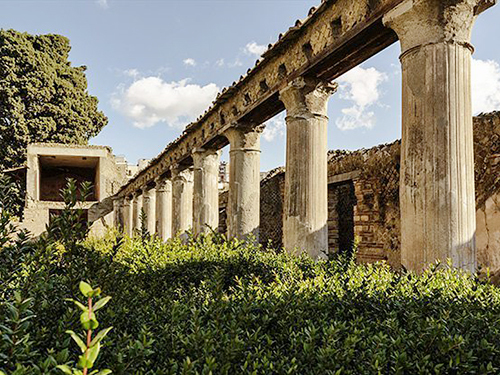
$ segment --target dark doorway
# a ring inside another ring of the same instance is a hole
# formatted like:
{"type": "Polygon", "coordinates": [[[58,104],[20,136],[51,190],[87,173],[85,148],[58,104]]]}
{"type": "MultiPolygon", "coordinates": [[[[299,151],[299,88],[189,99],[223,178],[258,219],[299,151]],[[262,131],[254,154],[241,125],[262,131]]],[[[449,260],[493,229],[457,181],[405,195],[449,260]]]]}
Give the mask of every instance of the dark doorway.
{"type": "Polygon", "coordinates": [[[352,251],[354,240],[354,207],[356,204],[356,199],[352,180],[328,185],[328,231],[329,253],[348,253],[352,251]]]}

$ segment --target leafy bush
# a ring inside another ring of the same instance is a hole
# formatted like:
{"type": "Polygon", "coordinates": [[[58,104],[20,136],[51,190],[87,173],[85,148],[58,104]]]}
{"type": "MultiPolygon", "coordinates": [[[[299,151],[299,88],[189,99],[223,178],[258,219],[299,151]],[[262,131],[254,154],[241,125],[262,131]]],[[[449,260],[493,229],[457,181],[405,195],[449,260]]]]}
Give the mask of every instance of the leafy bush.
{"type": "MultiPolygon", "coordinates": [[[[74,279],[87,280],[113,297],[113,302],[102,308],[102,325],[115,327],[103,343],[106,347],[95,366],[107,366],[116,374],[499,374],[500,367],[500,291],[493,285],[457,270],[434,267],[421,275],[393,273],[386,264],[357,265],[348,257],[319,262],[266,250],[236,241],[224,242],[211,235],[185,241],[174,239],[164,243],[152,236],[125,238],[111,230],[104,239],[91,238],[71,244],[79,251],[50,243],[21,243],[22,251],[14,244],[3,246],[1,257],[7,256],[12,261],[0,263],[0,274],[5,286],[0,292],[0,300],[12,300],[15,292],[30,299],[30,313],[36,316],[27,328],[29,335],[29,354],[19,357],[19,365],[31,369],[25,374],[56,373],[55,364],[75,365],[69,359],[78,354],[76,346],[70,344],[65,330],[78,330],[78,317],[65,299],[76,295],[74,279]],[[28,366],[41,368],[50,356],[52,364],[37,372],[28,366]]],[[[8,322],[7,307],[5,303],[0,310],[0,323],[8,322]]],[[[0,369],[11,375],[12,368],[0,361],[0,369]]]]}

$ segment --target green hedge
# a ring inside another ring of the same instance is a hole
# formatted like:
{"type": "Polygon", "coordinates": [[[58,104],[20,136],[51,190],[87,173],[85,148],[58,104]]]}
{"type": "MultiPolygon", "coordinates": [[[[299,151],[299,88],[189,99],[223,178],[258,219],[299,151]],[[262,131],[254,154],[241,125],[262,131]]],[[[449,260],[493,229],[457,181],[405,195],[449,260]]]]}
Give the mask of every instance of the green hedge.
{"type": "MultiPolygon", "coordinates": [[[[0,368],[17,374],[56,373],[55,364],[76,358],[76,348],[63,331],[78,328],[78,313],[65,299],[75,294],[79,280],[87,280],[93,285],[99,285],[113,300],[99,313],[102,325],[115,327],[104,343],[98,366],[111,368],[115,374],[498,374],[500,370],[500,293],[498,288],[457,271],[433,269],[420,276],[394,273],[385,265],[357,265],[345,258],[316,262],[236,242],[224,242],[218,237],[206,237],[184,244],[177,239],[164,244],[157,240],[144,238],[124,239],[110,232],[104,240],[91,239],[69,251],[57,243],[30,244],[24,241],[4,245],[0,253],[1,301],[12,301],[14,290],[34,299],[30,310],[36,315],[28,329],[30,334],[26,355],[18,362],[19,372],[13,372],[13,358],[0,356],[0,368]]],[[[6,307],[0,309],[0,325],[5,319],[6,307]]]]}

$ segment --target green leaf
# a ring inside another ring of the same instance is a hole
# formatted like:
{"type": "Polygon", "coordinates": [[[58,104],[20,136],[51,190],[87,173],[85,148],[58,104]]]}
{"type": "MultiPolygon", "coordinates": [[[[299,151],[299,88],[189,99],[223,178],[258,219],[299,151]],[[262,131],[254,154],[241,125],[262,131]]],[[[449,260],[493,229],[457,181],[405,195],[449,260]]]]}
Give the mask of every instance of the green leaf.
{"type": "Polygon", "coordinates": [[[74,303],[78,307],[82,310],[84,311],[88,311],[88,307],[84,305],[78,301],[73,299],[68,299],[70,298],[64,300],[69,301],[70,301],[74,303]]]}
{"type": "MultiPolygon", "coordinates": [[[[57,365],[56,368],[57,368],[63,372],[63,373],[72,375],[73,373],[70,367],[66,365],[57,365]]],[[[0,375],[3,374],[0,370],[0,375]]]]}
{"type": "Polygon", "coordinates": [[[98,343],[100,343],[112,329],[114,327],[110,327],[100,331],[99,332],[94,338],[91,342],[90,345],[91,347],[98,343]]]}
{"type": "Polygon", "coordinates": [[[70,335],[80,348],[82,352],[85,352],[87,349],[87,347],[83,340],[73,331],[69,330],[67,330],[66,333],[70,335]]]}
{"type": "Polygon", "coordinates": [[[110,301],[111,297],[105,297],[96,302],[98,303],[96,303],[93,307],[93,310],[96,311],[103,307],[110,301]]]}
{"type": "Polygon", "coordinates": [[[85,356],[85,354],[83,354],[79,356],[79,360],[78,361],[77,366],[83,369],[83,368],[87,367],[87,362],[85,356]]]}
{"type": "Polygon", "coordinates": [[[107,375],[112,373],[112,371],[108,369],[103,369],[105,370],[101,370],[97,375],[107,375]]]}
{"type": "Polygon", "coordinates": [[[79,288],[82,294],[87,297],[91,297],[92,296],[93,288],[87,283],[83,281],[81,281],[79,285],[79,288]]]}
{"type": "Polygon", "coordinates": [[[98,320],[97,322],[96,316],[94,312],[89,313],[87,312],[83,312],[80,316],[80,321],[82,325],[83,328],[87,330],[89,329],[93,330],[97,328],[99,325],[98,320]]]}
{"type": "Polygon", "coordinates": [[[93,367],[94,363],[96,360],[99,354],[100,348],[100,343],[95,344],[97,345],[90,347],[88,351],[88,356],[86,362],[86,364],[89,369],[93,367]]]}

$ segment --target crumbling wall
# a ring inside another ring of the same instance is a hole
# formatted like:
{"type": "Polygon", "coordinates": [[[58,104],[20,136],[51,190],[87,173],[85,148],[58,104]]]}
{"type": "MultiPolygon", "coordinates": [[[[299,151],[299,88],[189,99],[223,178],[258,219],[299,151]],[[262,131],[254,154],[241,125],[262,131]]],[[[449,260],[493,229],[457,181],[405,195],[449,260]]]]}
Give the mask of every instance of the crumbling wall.
{"type": "MultiPolygon", "coordinates": [[[[400,258],[400,219],[399,198],[400,154],[401,144],[399,140],[392,143],[355,151],[334,150],[328,153],[329,205],[329,247],[331,253],[339,251],[340,221],[351,219],[347,217],[338,217],[336,207],[339,203],[339,199],[348,199],[345,194],[340,194],[333,186],[351,181],[354,188],[353,226],[354,236],[358,246],[356,259],[360,262],[372,262],[384,260],[397,269],[401,267],[400,258]]],[[[476,235],[478,262],[482,268],[488,267],[493,270],[500,269],[500,111],[487,114],[483,114],[474,118],[475,181],[476,189],[477,229],[476,235]]],[[[261,204],[260,233],[261,243],[266,246],[271,239],[274,247],[280,248],[282,244],[282,228],[284,185],[284,168],[279,168],[268,173],[261,182],[261,204]]],[[[226,227],[224,214],[227,201],[227,191],[220,198],[221,206],[220,227],[225,233],[226,227]]]]}
{"type": "Polygon", "coordinates": [[[488,114],[482,114],[474,118],[475,177],[476,197],[476,234],[477,256],[478,264],[483,268],[489,268],[494,271],[500,269],[500,111],[488,114]]]}
{"type": "Polygon", "coordinates": [[[279,249],[283,247],[283,231],[284,177],[284,168],[278,168],[269,172],[261,181],[260,204],[260,220],[259,235],[260,243],[264,246],[268,246],[272,248],[279,249]]]}

